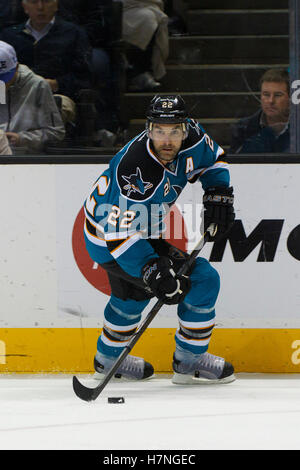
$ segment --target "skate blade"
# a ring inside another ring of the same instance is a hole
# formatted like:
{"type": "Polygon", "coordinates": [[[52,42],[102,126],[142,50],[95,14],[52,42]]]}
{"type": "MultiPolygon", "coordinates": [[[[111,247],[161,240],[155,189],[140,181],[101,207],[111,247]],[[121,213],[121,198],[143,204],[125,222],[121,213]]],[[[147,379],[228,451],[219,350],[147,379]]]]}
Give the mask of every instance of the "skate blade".
{"type": "MultiPolygon", "coordinates": [[[[154,378],[156,374],[152,374],[152,375],[146,378],[142,379],[131,378],[122,376],[120,377],[112,377],[110,381],[113,382],[137,382],[150,380],[154,378]]],[[[100,373],[95,371],[95,372],[92,377],[92,379],[99,381],[101,381],[104,379],[105,375],[106,374],[100,373]]]]}
{"type": "Polygon", "coordinates": [[[186,374],[180,374],[175,372],[172,378],[172,383],[176,384],[189,385],[200,385],[219,384],[223,384],[232,382],[236,380],[236,378],[233,374],[224,378],[220,379],[210,379],[198,377],[196,377],[186,374]]]}

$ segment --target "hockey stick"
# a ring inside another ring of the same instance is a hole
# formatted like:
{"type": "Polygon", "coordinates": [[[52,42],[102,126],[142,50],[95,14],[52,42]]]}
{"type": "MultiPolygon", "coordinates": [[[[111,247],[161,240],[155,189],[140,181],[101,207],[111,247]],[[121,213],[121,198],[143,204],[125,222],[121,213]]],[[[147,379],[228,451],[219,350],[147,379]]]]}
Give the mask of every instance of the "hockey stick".
{"type": "MultiPolygon", "coordinates": [[[[76,395],[81,399],[88,402],[96,399],[114,375],[121,364],[137,342],[164,304],[164,301],[158,300],[150,311],[145,319],[140,326],[138,330],[134,335],[115,362],[114,364],[105,376],[102,382],[94,388],[89,388],[85,386],[78,380],[76,376],[73,376],[73,389],[76,395]]],[[[182,275],[186,273],[206,243],[210,235],[215,235],[217,228],[216,224],[211,224],[201,238],[187,260],[178,271],[177,275],[182,275]]]]}

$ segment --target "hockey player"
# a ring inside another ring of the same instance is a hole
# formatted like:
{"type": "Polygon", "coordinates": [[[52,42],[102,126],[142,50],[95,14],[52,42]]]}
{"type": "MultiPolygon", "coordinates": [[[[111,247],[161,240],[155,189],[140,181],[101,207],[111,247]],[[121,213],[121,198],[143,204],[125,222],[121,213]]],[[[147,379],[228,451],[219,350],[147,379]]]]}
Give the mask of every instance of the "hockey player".
{"type": "MultiPolygon", "coordinates": [[[[111,287],[111,297],[105,308],[103,329],[97,343],[97,350],[94,361],[96,376],[100,378],[109,370],[137,329],[142,312],[152,297],[156,297],[168,305],[177,304],[179,327],[175,336],[176,347],[173,358],[173,383],[187,384],[214,383],[226,383],[235,380],[233,366],[222,358],[207,352],[215,321],[215,304],[219,290],[219,275],[206,259],[198,257],[187,276],[177,276],[176,273],[188,255],[167,242],[162,236],[164,213],[176,200],[187,183],[201,182],[204,193],[204,230],[212,223],[217,224],[217,231],[208,241],[214,241],[221,238],[230,228],[234,220],[233,190],[230,184],[228,165],[224,160],[224,151],[205,132],[199,123],[189,118],[182,96],[155,96],[151,101],[147,115],[146,129],[121,149],[111,161],[108,169],[97,179],[85,203],[85,221],[84,230],[86,245],[90,257],[107,271],[111,287]]],[[[128,355],[119,367],[117,376],[132,379],[143,379],[151,377],[154,371],[153,366],[142,358],[128,355]]]]}

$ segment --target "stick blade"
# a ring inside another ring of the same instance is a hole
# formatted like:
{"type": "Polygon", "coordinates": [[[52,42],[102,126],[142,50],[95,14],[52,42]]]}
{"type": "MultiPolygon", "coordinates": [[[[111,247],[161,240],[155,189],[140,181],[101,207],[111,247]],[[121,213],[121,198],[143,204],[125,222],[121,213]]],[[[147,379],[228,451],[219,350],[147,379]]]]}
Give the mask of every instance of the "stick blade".
{"type": "Polygon", "coordinates": [[[85,386],[78,380],[76,376],[73,376],[73,389],[76,395],[81,399],[88,402],[95,400],[98,396],[100,392],[99,391],[99,386],[95,388],[89,388],[85,386]]]}

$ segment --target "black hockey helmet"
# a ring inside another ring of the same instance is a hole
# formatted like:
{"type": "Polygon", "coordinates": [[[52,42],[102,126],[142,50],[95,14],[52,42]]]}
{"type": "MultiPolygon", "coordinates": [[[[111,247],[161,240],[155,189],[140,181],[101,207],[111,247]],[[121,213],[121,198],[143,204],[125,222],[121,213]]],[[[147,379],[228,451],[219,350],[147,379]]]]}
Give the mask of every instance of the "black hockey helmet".
{"type": "Polygon", "coordinates": [[[169,95],[165,96],[157,95],[151,100],[147,113],[147,120],[151,122],[164,123],[179,123],[186,122],[188,116],[184,100],[182,98],[180,95],[169,95]]]}
{"type": "Polygon", "coordinates": [[[185,134],[184,138],[188,137],[187,136],[187,123],[188,115],[185,103],[183,99],[180,95],[156,95],[151,101],[146,116],[147,120],[146,129],[149,132],[151,129],[153,123],[173,124],[182,123],[185,134]]]}

